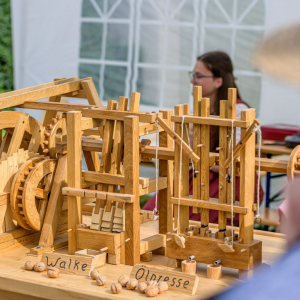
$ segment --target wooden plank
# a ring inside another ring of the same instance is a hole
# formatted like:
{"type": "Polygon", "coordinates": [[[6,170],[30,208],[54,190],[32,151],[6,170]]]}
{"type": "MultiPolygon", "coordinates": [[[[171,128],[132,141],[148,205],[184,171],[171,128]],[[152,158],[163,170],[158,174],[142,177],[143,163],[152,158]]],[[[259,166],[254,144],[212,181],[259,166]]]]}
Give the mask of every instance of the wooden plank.
{"type": "MultiPolygon", "coordinates": [[[[160,125],[165,131],[165,132],[173,138],[176,144],[180,146],[181,144],[181,139],[180,134],[177,133],[172,130],[169,125],[164,122],[162,118],[158,117],[157,116],[157,120],[158,120],[160,125]]],[[[183,151],[187,153],[192,160],[193,158],[193,160],[196,164],[200,159],[196,154],[190,147],[186,141],[183,141],[182,144],[183,151]]]]}
{"type": "Polygon", "coordinates": [[[102,108],[98,107],[100,108],[94,108],[84,109],[82,112],[82,116],[85,117],[98,118],[102,119],[111,120],[124,121],[124,117],[125,118],[129,116],[138,116],[139,118],[139,122],[148,123],[154,123],[157,116],[161,117],[163,116],[159,113],[141,112],[128,112],[117,111],[111,112],[102,108]]]}
{"type": "MultiPolygon", "coordinates": [[[[255,174],[255,135],[252,136],[241,151],[240,160],[240,202],[241,206],[249,208],[247,215],[240,216],[239,220],[240,234],[239,238],[241,243],[247,243],[253,240],[254,213],[251,209],[254,200],[255,174]]],[[[242,111],[241,118],[246,121],[253,122],[255,118],[255,109],[250,109],[242,111]]],[[[242,130],[241,137],[245,136],[245,130],[242,130]]]]}
{"type": "MultiPolygon", "coordinates": [[[[174,197],[178,198],[180,192],[180,196],[183,197],[189,195],[189,188],[185,188],[189,186],[189,177],[183,174],[188,174],[189,166],[188,154],[182,151],[182,164],[181,177],[181,181],[179,180],[180,160],[180,145],[175,142],[174,170],[175,174],[174,183],[174,197]]],[[[178,231],[181,232],[185,231],[189,226],[189,208],[185,206],[180,205],[179,210],[179,226],[178,231]]],[[[175,115],[180,116],[184,115],[184,109],[183,105],[175,105],[175,115]]],[[[174,205],[174,209],[175,227],[178,227],[178,205],[174,205]]],[[[175,122],[175,131],[177,135],[181,135],[181,124],[175,122]]],[[[187,139],[186,130],[183,130],[183,139],[186,143],[187,139]]]]}
{"type": "MultiPolygon", "coordinates": [[[[89,171],[83,171],[82,174],[85,181],[107,184],[118,185],[124,186],[126,181],[126,176],[122,175],[117,175],[119,174],[113,175],[105,173],[101,173],[89,171]]],[[[149,178],[141,177],[140,177],[138,181],[142,186],[144,188],[148,187],[149,185],[149,178]]]]}
{"type": "MultiPolygon", "coordinates": [[[[144,188],[143,187],[140,183],[139,187],[139,192],[140,196],[148,194],[156,191],[156,178],[153,178],[149,180],[149,186],[144,188]]],[[[159,192],[160,191],[166,189],[170,186],[168,183],[168,178],[164,177],[158,177],[158,182],[157,187],[159,192]]],[[[171,183],[171,187],[173,186],[173,183],[171,183]]],[[[171,190],[172,192],[172,189],[171,190]]],[[[163,196],[164,198],[164,195],[163,196]]]]}
{"type": "MultiPolygon", "coordinates": [[[[139,126],[139,136],[142,136],[151,134],[156,133],[156,124],[140,123],[139,126]]],[[[160,127],[162,126],[158,126],[158,132],[163,132],[164,130],[160,127]]],[[[160,112],[162,112],[161,109],[160,112]]]]}
{"type": "MultiPolygon", "coordinates": [[[[210,141],[210,129],[209,125],[200,125],[200,131],[201,129],[200,138],[201,144],[203,145],[200,149],[201,158],[200,165],[200,199],[205,200],[209,200],[209,163],[210,141]]],[[[208,117],[210,113],[210,98],[202,98],[201,103],[201,117],[208,117]]],[[[209,226],[209,210],[205,209],[201,209],[201,226],[209,226]]]]}
{"type": "MultiPolygon", "coordinates": [[[[81,168],[82,161],[81,160],[81,112],[68,112],[67,115],[67,130],[68,134],[67,147],[68,156],[67,171],[67,179],[68,187],[81,188],[81,183],[82,179],[81,168]]],[[[69,254],[74,254],[77,250],[77,242],[76,231],[77,225],[82,223],[81,218],[82,220],[82,205],[80,197],[68,196],[68,209],[69,213],[68,224],[68,235],[69,243],[68,248],[69,254]]]]}
{"type": "Polygon", "coordinates": [[[153,281],[160,282],[164,281],[168,283],[168,290],[177,293],[181,293],[189,295],[194,295],[197,289],[199,279],[197,275],[193,275],[155,267],[142,265],[135,265],[132,269],[130,277],[135,278],[140,282],[144,282],[153,281]]]}
{"type": "Polygon", "coordinates": [[[41,235],[39,243],[39,247],[47,247],[53,245],[60,216],[63,202],[62,188],[67,185],[67,155],[62,155],[58,157],[58,161],[54,177],[49,201],[43,225],[41,232],[41,235]]]}
{"type": "MultiPolygon", "coordinates": [[[[226,212],[230,212],[231,210],[231,205],[226,203],[220,203],[219,204],[218,199],[211,198],[207,200],[192,199],[190,195],[189,197],[182,197],[180,200],[180,205],[186,206],[190,206],[199,207],[205,209],[210,209],[222,211],[226,212]]],[[[250,210],[246,207],[241,207],[236,204],[233,207],[234,214],[235,213],[237,213],[245,215],[250,210]]],[[[172,197],[171,198],[171,203],[176,204],[178,204],[178,198],[172,197]]]]}
{"type": "Polygon", "coordinates": [[[14,131],[6,156],[7,157],[11,156],[14,152],[15,154],[20,147],[24,135],[28,120],[28,115],[26,116],[20,115],[18,118],[14,131]]]}
{"type": "MultiPolygon", "coordinates": [[[[174,149],[172,148],[162,147],[158,147],[158,159],[161,160],[174,160],[174,149]]],[[[145,146],[143,150],[140,151],[140,152],[144,157],[151,158],[155,158],[156,154],[156,147],[154,146],[145,146]]]]}
{"type": "MultiPolygon", "coordinates": [[[[124,125],[125,138],[124,139],[124,171],[126,184],[125,187],[125,193],[134,195],[139,198],[139,188],[138,184],[139,178],[139,137],[138,130],[139,117],[126,117],[124,125]]],[[[133,265],[140,262],[140,239],[139,216],[139,204],[137,200],[132,204],[125,204],[125,240],[129,240],[125,245],[125,262],[129,265],[133,265]]]]}
{"type": "MultiPolygon", "coordinates": [[[[223,163],[225,160],[228,154],[227,133],[227,127],[221,126],[219,129],[219,162],[221,162],[219,168],[219,203],[227,203],[227,185],[225,175],[226,177],[226,168],[223,167],[223,163]]],[[[227,221],[227,215],[228,214],[223,211],[219,211],[218,218],[219,229],[222,230],[226,229],[227,221]]],[[[227,100],[221,100],[220,103],[220,117],[223,118],[227,118],[228,114],[228,104],[227,100]]]]}
{"type": "MultiPolygon", "coordinates": [[[[164,177],[166,186],[165,188],[160,187],[160,182],[158,182],[157,187],[159,191],[159,234],[165,234],[173,229],[173,207],[170,202],[170,198],[173,193],[173,162],[166,160],[159,160],[159,178],[164,177]]],[[[173,139],[165,132],[160,132],[159,135],[159,146],[168,148],[173,150],[173,139]]],[[[169,126],[172,126],[171,117],[173,110],[159,110],[163,115],[163,117],[166,121],[169,126]]]]}
{"type": "MultiPolygon", "coordinates": [[[[184,121],[184,123],[190,123],[203,125],[218,126],[224,126],[231,127],[231,121],[225,118],[221,118],[217,116],[201,117],[185,116],[184,121]]],[[[247,121],[243,121],[236,117],[236,121],[234,123],[234,127],[248,128],[251,124],[247,121]]],[[[172,116],[171,118],[172,122],[181,123],[182,117],[178,116],[172,116]]]]}
{"type": "Polygon", "coordinates": [[[86,79],[76,80],[64,83],[64,80],[51,83],[45,86],[41,85],[42,86],[36,86],[34,90],[27,89],[20,90],[13,94],[5,93],[0,96],[1,99],[0,104],[0,109],[14,106],[22,104],[26,101],[33,101],[58,95],[74,91],[81,89],[81,81],[86,80],[91,78],[84,78],[86,79]]]}
{"type": "Polygon", "coordinates": [[[102,105],[98,94],[94,83],[92,79],[88,79],[90,80],[83,80],[81,83],[85,94],[88,101],[90,105],[95,105],[100,106],[102,105]]]}
{"type": "MultiPolygon", "coordinates": [[[[193,115],[199,117],[197,116],[201,116],[201,107],[202,91],[202,87],[200,86],[195,86],[193,89],[193,115]]],[[[200,175],[200,160],[199,162],[194,164],[195,171],[198,171],[198,173],[195,172],[193,178],[193,196],[195,199],[199,199],[200,197],[201,182],[200,181],[201,176],[200,175]]],[[[199,124],[193,124],[193,149],[196,154],[200,157],[201,155],[201,150],[198,146],[201,142],[201,128],[199,124]]],[[[201,211],[199,208],[193,207],[193,213],[200,213],[201,211]]]]}

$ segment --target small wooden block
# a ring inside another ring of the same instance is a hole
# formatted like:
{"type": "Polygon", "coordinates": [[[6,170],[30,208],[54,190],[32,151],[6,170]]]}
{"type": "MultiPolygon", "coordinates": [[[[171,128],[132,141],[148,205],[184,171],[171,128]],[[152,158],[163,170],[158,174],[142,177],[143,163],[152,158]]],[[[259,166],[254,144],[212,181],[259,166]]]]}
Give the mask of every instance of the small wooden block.
{"type": "Polygon", "coordinates": [[[177,245],[182,248],[185,248],[185,242],[184,237],[180,236],[176,234],[172,234],[174,235],[174,239],[177,245]]]}
{"type": "Polygon", "coordinates": [[[143,261],[147,262],[152,261],[152,252],[148,252],[146,253],[141,255],[140,257],[141,261],[143,261]]]}
{"type": "Polygon", "coordinates": [[[195,226],[193,227],[194,235],[200,235],[200,231],[201,227],[199,226],[195,226]]]}
{"type": "Polygon", "coordinates": [[[100,231],[100,224],[91,224],[90,227],[91,230],[95,230],[100,231]]]}
{"type": "Polygon", "coordinates": [[[166,281],[169,286],[169,290],[176,293],[181,293],[190,295],[194,295],[197,289],[198,284],[199,280],[198,276],[183,273],[154,267],[137,264],[133,266],[130,277],[136,279],[140,282],[144,282],[153,281],[159,282],[166,281]]]}
{"type": "Polygon", "coordinates": [[[205,234],[206,237],[211,237],[212,233],[211,234],[211,230],[207,230],[205,234]]]}
{"type": "Polygon", "coordinates": [[[181,264],[181,261],[183,260],[172,258],[168,258],[168,262],[167,266],[173,268],[180,268],[181,264]]]}
{"type": "Polygon", "coordinates": [[[200,236],[206,236],[206,233],[209,229],[208,225],[207,227],[201,227],[200,230],[200,236]]]}
{"type": "Polygon", "coordinates": [[[232,246],[228,244],[224,244],[218,243],[218,247],[224,252],[227,253],[231,253],[235,252],[235,251],[232,246]]]}
{"type": "Polygon", "coordinates": [[[104,255],[103,253],[93,256],[69,255],[57,253],[44,253],[41,262],[45,263],[46,267],[55,267],[59,269],[61,273],[73,274],[80,275],[89,275],[91,271],[95,268],[100,267],[98,266],[103,265],[104,255]]]}
{"type": "Polygon", "coordinates": [[[189,236],[193,236],[194,235],[194,231],[188,231],[185,233],[189,236]]]}
{"type": "Polygon", "coordinates": [[[121,257],[120,253],[116,253],[118,254],[108,254],[108,258],[107,261],[109,264],[113,264],[116,265],[121,263],[121,257]]]}

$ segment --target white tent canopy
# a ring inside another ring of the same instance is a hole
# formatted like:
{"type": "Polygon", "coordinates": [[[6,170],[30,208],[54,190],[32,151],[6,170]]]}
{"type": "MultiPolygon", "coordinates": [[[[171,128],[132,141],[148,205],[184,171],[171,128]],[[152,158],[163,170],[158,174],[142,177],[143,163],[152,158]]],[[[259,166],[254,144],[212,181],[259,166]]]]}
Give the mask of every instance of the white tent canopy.
{"type": "Polygon", "coordinates": [[[250,55],[257,42],[263,35],[296,21],[300,21],[300,4],[298,0],[160,0],[54,0],[50,1],[40,0],[11,0],[12,9],[15,89],[18,89],[51,81],[57,77],[92,76],[99,92],[101,100],[115,99],[122,95],[129,96],[131,91],[141,92],[141,101],[144,106],[156,110],[160,108],[172,108],[175,104],[191,102],[191,89],[187,72],[192,70],[197,56],[207,51],[216,50],[226,51],[232,57],[235,67],[235,74],[243,99],[258,110],[262,124],[278,123],[299,124],[297,112],[300,107],[300,93],[296,88],[262,75],[254,69],[250,61],[250,55]]]}

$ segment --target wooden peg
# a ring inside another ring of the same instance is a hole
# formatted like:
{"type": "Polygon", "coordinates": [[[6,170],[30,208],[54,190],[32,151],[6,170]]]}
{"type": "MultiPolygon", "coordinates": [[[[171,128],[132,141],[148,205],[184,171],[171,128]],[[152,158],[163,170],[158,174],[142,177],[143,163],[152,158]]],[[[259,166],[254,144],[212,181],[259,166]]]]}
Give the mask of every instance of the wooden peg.
{"type": "Polygon", "coordinates": [[[166,242],[171,241],[171,238],[167,238],[166,241],[166,242]]]}
{"type": "Polygon", "coordinates": [[[228,244],[224,244],[218,243],[219,248],[224,252],[227,253],[231,253],[235,252],[235,251],[232,246],[228,244]]]}
{"type": "Polygon", "coordinates": [[[203,144],[199,144],[198,143],[197,148],[203,147],[204,145],[203,144]]]}
{"type": "Polygon", "coordinates": [[[130,242],[130,238],[127,238],[125,241],[126,244],[129,240],[130,242]]]}
{"type": "Polygon", "coordinates": [[[104,252],[104,251],[108,250],[108,247],[104,247],[100,249],[100,252],[104,252]]]}
{"type": "Polygon", "coordinates": [[[222,277],[222,265],[218,264],[219,265],[212,264],[207,266],[207,276],[209,279],[218,280],[222,277]]]}
{"type": "Polygon", "coordinates": [[[181,264],[183,274],[184,273],[193,275],[196,274],[196,261],[194,260],[183,260],[181,264]]]}

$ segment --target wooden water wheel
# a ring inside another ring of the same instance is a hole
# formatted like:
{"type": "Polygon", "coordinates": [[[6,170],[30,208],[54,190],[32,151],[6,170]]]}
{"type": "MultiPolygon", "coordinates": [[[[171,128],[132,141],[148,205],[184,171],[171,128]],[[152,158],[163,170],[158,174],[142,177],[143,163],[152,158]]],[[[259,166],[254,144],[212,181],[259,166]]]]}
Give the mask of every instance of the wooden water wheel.
{"type": "Polygon", "coordinates": [[[57,142],[60,142],[65,141],[67,136],[66,131],[66,120],[64,117],[63,119],[61,115],[58,115],[57,118],[53,118],[51,124],[47,125],[47,130],[44,132],[45,138],[43,143],[45,148],[43,152],[44,152],[45,155],[50,156],[50,158],[56,158],[56,151],[55,146],[57,142]]]}
{"type": "Polygon", "coordinates": [[[19,225],[26,229],[40,231],[42,227],[43,220],[45,215],[48,201],[47,197],[51,188],[53,175],[56,165],[56,159],[47,159],[40,157],[31,159],[23,164],[15,176],[12,184],[10,202],[13,214],[19,225]]]}
{"type": "Polygon", "coordinates": [[[287,173],[288,180],[294,180],[295,175],[299,175],[300,173],[300,145],[296,147],[295,147],[291,154],[288,162],[287,173]]]}

